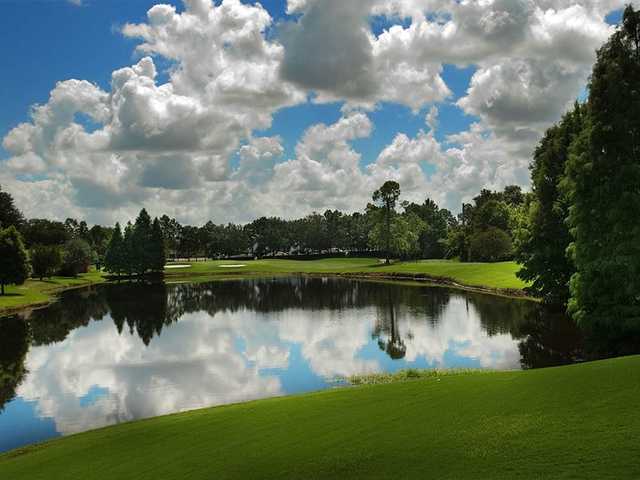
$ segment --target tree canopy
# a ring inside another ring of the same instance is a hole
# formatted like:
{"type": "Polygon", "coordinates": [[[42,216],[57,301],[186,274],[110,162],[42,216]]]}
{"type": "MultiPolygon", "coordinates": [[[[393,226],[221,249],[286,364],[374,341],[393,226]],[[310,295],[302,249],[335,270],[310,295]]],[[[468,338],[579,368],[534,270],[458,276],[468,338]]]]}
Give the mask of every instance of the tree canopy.
{"type": "Polygon", "coordinates": [[[640,92],[640,52],[638,38],[638,13],[630,6],[624,10],[623,25],[598,52],[589,86],[588,113],[584,128],[572,147],[566,171],[565,190],[571,202],[569,220],[574,242],[570,249],[577,270],[571,280],[571,298],[568,309],[580,323],[591,328],[614,325],[622,329],[627,325],[640,326],[640,210],[640,92]]]}
{"type": "Polygon", "coordinates": [[[5,295],[5,285],[10,284],[23,284],[29,277],[31,271],[30,266],[28,253],[24,246],[21,235],[13,225],[3,230],[0,230],[0,294],[5,295]]]}
{"type": "Polygon", "coordinates": [[[34,276],[37,277],[41,280],[46,277],[51,277],[58,271],[62,265],[63,260],[61,248],[56,245],[35,245],[30,252],[31,264],[34,276]]]}
{"type": "Polygon", "coordinates": [[[167,245],[163,231],[162,221],[156,218],[152,221],[146,210],[142,209],[136,220],[135,224],[128,223],[123,234],[120,224],[116,224],[106,249],[104,260],[105,270],[120,277],[123,273],[127,275],[143,275],[149,272],[162,272],[166,263],[166,253],[167,245]]]}
{"type": "Polygon", "coordinates": [[[569,199],[562,192],[561,185],[565,177],[565,170],[572,144],[583,129],[586,112],[586,107],[576,103],[572,111],[568,112],[559,123],[548,129],[535,151],[531,166],[532,188],[532,201],[526,213],[527,226],[521,231],[517,243],[517,260],[523,265],[518,275],[521,279],[532,283],[528,289],[532,294],[543,299],[549,305],[565,307],[569,297],[569,281],[575,270],[574,264],[566,253],[572,239],[567,221],[570,205],[569,199]]]}

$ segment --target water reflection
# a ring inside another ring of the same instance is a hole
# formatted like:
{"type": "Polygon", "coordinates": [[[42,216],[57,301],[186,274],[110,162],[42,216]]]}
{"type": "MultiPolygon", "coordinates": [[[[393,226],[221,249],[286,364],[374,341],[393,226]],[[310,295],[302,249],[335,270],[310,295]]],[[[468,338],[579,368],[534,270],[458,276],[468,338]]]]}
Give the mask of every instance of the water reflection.
{"type": "Polygon", "coordinates": [[[0,405],[8,407],[0,416],[0,451],[18,446],[14,432],[17,424],[25,444],[34,441],[29,432],[46,419],[56,426],[52,433],[67,434],[114,423],[206,406],[247,400],[328,387],[335,376],[405,368],[464,367],[507,369],[554,365],[579,360],[581,339],[571,322],[541,314],[536,304],[434,288],[335,279],[302,277],[172,285],[111,285],[64,294],[63,299],[45,310],[34,311],[28,319],[17,317],[0,319],[0,405]]]}
{"type": "Polygon", "coordinates": [[[0,337],[0,413],[3,409],[5,404],[14,398],[16,392],[16,388],[21,384],[26,374],[25,360],[29,349],[30,333],[29,327],[26,321],[19,317],[14,317],[3,320],[2,329],[0,337]]]}

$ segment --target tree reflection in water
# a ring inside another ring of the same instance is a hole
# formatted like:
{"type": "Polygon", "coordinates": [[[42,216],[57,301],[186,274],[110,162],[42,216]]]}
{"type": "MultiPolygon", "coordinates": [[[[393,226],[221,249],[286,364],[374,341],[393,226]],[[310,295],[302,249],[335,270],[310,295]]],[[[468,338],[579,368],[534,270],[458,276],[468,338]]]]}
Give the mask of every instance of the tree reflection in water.
{"type": "Polygon", "coordinates": [[[0,318],[0,413],[6,404],[13,399],[17,388],[24,379],[27,372],[25,366],[25,362],[31,338],[31,333],[28,323],[22,318],[18,316],[7,318],[0,318]]]}
{"type": "Polygon", "coordinates": [[[407,347],[399,331],[398,320],[396,314],[396,308],[391,298],[389,292],[387,305],[378,310],[378,314],[372,336],[374,339],[378,338],[378,345],[380,349],[388,354],[390,358],[395,360],[405,358],[407,347]],[[382,337],[386,334],[387,338],[382,337]]]}

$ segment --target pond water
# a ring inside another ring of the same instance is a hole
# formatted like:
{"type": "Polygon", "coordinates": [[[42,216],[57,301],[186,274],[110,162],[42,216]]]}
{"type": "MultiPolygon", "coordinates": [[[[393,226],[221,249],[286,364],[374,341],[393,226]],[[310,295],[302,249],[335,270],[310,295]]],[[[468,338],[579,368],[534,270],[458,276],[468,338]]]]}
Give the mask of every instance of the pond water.
{"type": "Polygon", "coordinates": [[[532,368],[573,362],[580,357],[580,336],[574,325],[564,317],[548,318],[535,303],[433,287],[316,277],[231,280],[196,284],[110,285],[69,292],[51,306],[24,316],[0,318],[0,452],[47,439],[126,421],[204,407],[333,387],[341,383],[339,378],[361,373],[394,371],[409,368],[466,368],[509,369],[532,368]]]}

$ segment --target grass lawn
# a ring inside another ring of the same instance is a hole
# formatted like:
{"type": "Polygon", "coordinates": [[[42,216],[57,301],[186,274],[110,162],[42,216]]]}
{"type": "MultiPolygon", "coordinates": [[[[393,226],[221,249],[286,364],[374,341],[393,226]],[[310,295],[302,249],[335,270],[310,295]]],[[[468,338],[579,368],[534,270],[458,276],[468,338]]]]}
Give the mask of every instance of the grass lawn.
{"type": "Polygon", "coordinates": [[[34,279],[30,279],[21,286],[11,285],[5,286],[6,296],[0,296],[0,312],[25,306],[46,303],[52,300],[56,293],[72,287],[101,283],[105,281],[101,273],[93,270],[88,273],[79,275],[76,277],[53,277],[42,281],[34,279]]]}
{"type": "Polygon", "coordinates": [[[531,371],[450,375],[386,384],[368,385],[202,410],[130,423],[73,436],[0,456],[0,478],[13,479],[178,479],[324,478],[331,479],[358,478],[518,479],[640,479],[640,416],[636,408],[640,389],[640,356],[577,365],[531,371]]]}
{"type": "Polygon", "coordinates": [[[165,274],[169,277],[183,277],[191,275],[241,274],[298,273],[340,273],[429,275],[433,277],[446,278],[464,285],[503,289],[521,289],[527,285],[515,276],[520,267],[516,262],[486,263],[466,263],[442,260],[428,260],[397,263],[387,266],[372,258],[332,258],[327,259],[303,261],[270,259],[254,261],[219,261],[193,262],[189,268],[173,269],[167,270],[165,274]],[[238,268],[226,268],[222,265],[246,265],[238,268]]]}

